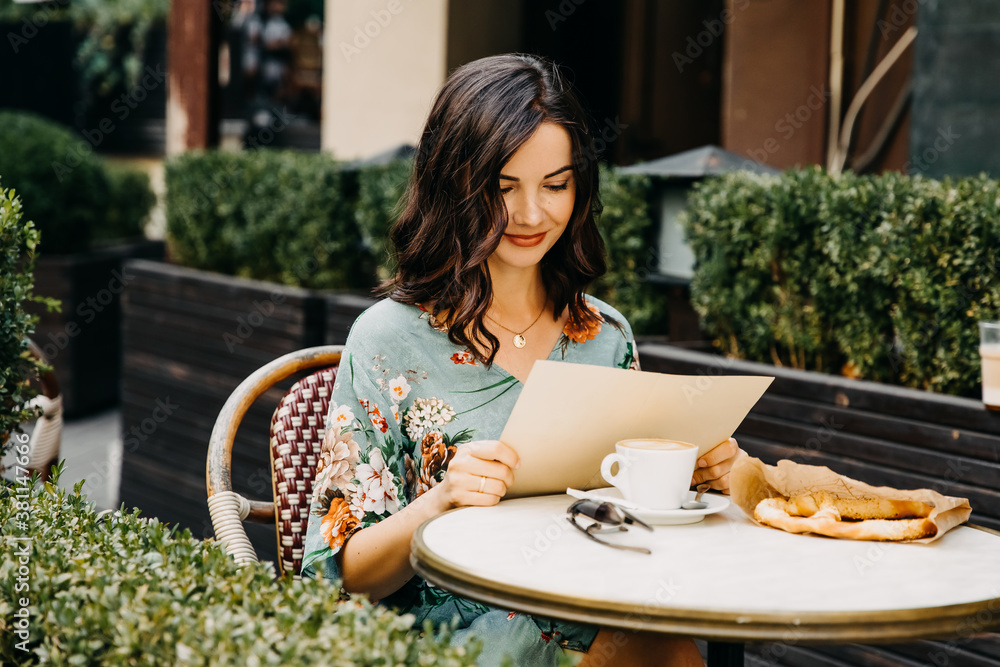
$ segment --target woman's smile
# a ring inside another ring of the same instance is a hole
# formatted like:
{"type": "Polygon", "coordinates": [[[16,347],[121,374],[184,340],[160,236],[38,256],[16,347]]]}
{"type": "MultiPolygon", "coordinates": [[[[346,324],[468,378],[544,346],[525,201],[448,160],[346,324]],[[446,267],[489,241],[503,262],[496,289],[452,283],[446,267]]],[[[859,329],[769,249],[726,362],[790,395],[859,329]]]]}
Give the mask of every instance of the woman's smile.
{"type": "Polygon", "coordinates": [[[541,244],[544,240],[547,232],[543,232],[538,234],[528,235],[524,235],[504,234],[504,237],[514,245],[521,247],[533,247],[541,244]]]}

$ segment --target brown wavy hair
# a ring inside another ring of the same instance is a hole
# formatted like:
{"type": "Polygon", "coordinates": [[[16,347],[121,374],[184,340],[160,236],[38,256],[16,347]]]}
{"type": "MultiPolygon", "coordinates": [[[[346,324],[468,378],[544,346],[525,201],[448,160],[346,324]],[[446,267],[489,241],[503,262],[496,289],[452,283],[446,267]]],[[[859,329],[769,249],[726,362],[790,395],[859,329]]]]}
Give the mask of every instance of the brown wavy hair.
{"type": "Polygon", "coordinates": [[[541,261],[542,280],[557,319],[568,306],[570,324],[581,328],[600,319],[586,305],[583,288],[606,271],[604,244],[594,218],[602,209],[599,194],[599,169],[586,113],[556,64],[532,55],[514,54],[486,57],[461,66],[450,75],[435,100],[418,145],[402,212],[389,234],[397,268],[396,275],[381,286],[379,290],[397,302],[421,306],[437,319],[443,313],[451,342],[470,349],[486,366],[492,364],[500,341],[484,327],[484,318],[493,296],[487,261],[501,241],[508,220],[498,178],[504,165],[544,121],[558,124],[568,132],[571,140],[576,193],[573,212],[565,231],[541,261]]]}

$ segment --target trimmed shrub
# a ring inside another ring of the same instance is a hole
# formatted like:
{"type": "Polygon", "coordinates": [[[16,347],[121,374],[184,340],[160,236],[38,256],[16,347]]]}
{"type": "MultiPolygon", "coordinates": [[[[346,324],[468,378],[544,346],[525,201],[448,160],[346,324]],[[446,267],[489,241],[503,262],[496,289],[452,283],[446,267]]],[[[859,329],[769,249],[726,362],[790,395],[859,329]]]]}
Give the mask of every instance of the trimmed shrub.
{"type": "Polygon", "coordinates": [[[92,155],[90,147],[74,135],[72,131],[34,115],[0,111],[0,173],[6,185],[15,189],[27,202],[26,214],[33,219],[44,237],[41,252],[58,254],[80,252],[89,248],[94,229],[99,225],[109,199],[108,179],[99,159],[92,155]]]}
{"type": "MultiPolygon", "coordinates": [[[[167,225],[171,254],[176,261],[190,267],[304,287],[325,289],[368,288],[393,275],[387,244],[388,231],[401,211],[400,205],[412,167],[411,160],[361,167],[354,174],[342,172],[328,155],[267,151],[239,153],[189,152],[167,164],[167,225]]],[[[665,299],[655,286],[644,280],[655,266],[655,255],[650,255],[656,229],[646,207],[650,184],[648,177],[620,175],[615,169],[602,169],[601,193],[605,211],[597,221],[608,250],[609,273],[594,284],[591,292],[618,308],[628,319],[637,333],[663,332],[666,325],[665,299]]]]}
{"type": "Polygon", "coordinates": [[[144,220],[155,202],[146,174],[121,166],[109,167],[93,153],[91,146],[78,138],[71,130],[32,114],[0,111],[0,173],[6,185],[15,189],[26,201],[26,214],[34,220],[44,239],[39,250],[45,254],[64,254],[87,251],[93,239],[108,240],[140,236],[144,220]]]}
{"type": "Polygon", "coordinates": [[[327,155],[264,150],[233,153],[214,151],[185,153],[170,161],[166,168],[166,207],[168,242],[172,258],[186,266],[237,276],[311,288],[369,288],[374,281],[370,258],[343,191],[343,176],[337,163],[327,155]]]}
{"type": "Polygon", "coordinates": [[[149,176],[142,171],[109,163],[107,170],[110,200],[110,204],[101,224],[94,231],[94,241],[111,241],[139,237],[143,237],[145,221],[156,202],[156,197],[151,188],[149,176]]]}
{"type": "Polygon", "coordinates": [[[0,662],[5,665],[307,665],[474,665],[478,646],[449,647],[450,630],[425,626],[423,634],[412,631],[413,617],[370,604],[365,599],[338,602],[338,585],[324,580],[275,580],[272,566],[259,563],[240,568],[217,544],[194,539],[187,529],[181,532],[134,512],[117,511],[103,518],[94,514],[78,483],[72,492],[57,488],[56,481],[32,485],[26,481],[4,489],[0,508],[0,535],[7,555],[0,564],[0,662]],[[20,614],[27,616],[26,628],[19,627],[20,614]],[[29,587],[18,589],[19,574],[29,587]]]}
{"type": "Polygon", "coordinates": [[[28,384],[42,366],[40,361],[28,355],[27,337],[34,331],[37,318],[28,314],[24,308],[26,301],[37,300],[32,295],[35,258],[40,236],[31,221],[22,222],[21,202],[14,192],[0,187],[0,457],[15,443],[7,437],[20,430],[20,425],[36,415],[36,411],[24,407],[26,402],[36,395],[37,391],[28,384]]]}
{"type": "Polygon", "coordinates": [[[735,357],[961,395],[979,396],[978,320],[1000,316],[1000,250],[997,182],[984,177],[943,182],[891,173],[876,176],[830,175],[816,167],[775,176],[738,172],[703,181],[691,193],[684,223],[696,260],[691,302],[702,317],[702,326],[724,353],[735,357]]]}
{"type": "Polygon", "coordinates": [[[360,168],[357,175],[358,185],[358,194],[355,209],[355,218],[376,263],[378,282],[384,281],[394,275],[395,269],[387,245],[389,230],[402,211],[401,202],[412,168],[412,159],[394,161],[384,166],[368,166],[360,168]]]}
{"type": "Polygon", "coordinates": [[[608,272],[596,281],[590,290],[594,295],[615,307],[627,318],[636,334],[666,333],[668,327],[666,300],[661,290],[647,280],[657,266],[656,239],[657,227],[649,210],[651,182],[648,176],[620,174],[617,169],[601,167],[600,194],[604,209],[596,221],[606,245],[608,272]]]}

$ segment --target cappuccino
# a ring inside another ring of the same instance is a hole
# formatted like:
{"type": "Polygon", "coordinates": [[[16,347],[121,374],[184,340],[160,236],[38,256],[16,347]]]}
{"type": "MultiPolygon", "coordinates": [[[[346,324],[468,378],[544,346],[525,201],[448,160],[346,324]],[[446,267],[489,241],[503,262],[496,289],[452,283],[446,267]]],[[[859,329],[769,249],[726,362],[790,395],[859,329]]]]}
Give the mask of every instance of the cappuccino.
{"type": "Polygon", "coordinates": [[[619,443],[624,447],[645,450],[662,451],[681,450],[695,447],[695,445],[678,441],[662,440],[624,440],[619,443]]]}

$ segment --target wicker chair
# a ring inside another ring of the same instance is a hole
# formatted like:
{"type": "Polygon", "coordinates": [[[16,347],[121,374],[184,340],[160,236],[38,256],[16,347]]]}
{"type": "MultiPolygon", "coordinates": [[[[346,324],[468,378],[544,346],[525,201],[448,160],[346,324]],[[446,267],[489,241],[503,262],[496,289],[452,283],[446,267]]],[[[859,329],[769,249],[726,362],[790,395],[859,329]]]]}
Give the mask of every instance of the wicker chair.
{"type": "Polygon", "coordinates": [[[207,465],[208,504],[216,537],[238,563],[258,562],[258,558],[248,538],[242,521],[275,522],[280,571],[298,577],[300,572],[315,470],[323,438],[325,419],[343,346],[322,346],[303,349],[283,356],[263,366],[243,381],[233,392],[219,414],[210,437],[207,465]],[[243,417],[255,400],[276,383],[297,373],[318,367],[322,369],[297,381],[279,403],[271,422],[270,455],[274,502],[252,501],[233,491],[231,476],[231,455],[236,432],[243,417]]]}
{"type": "MultiPolygon", "coordinates": [[[[41,391],[37,396],[29,401],[28,406],[40,408],[40,414],[28,441],[29,448],[27,470],[31,473],[38,472],[43,481],[47,481],[50,477],[52,467],[57,463],[61,447],[61,436],[63,424],[62,400],[57,379],[53,370],[40,374],[38,379],[41,391]]],[[[29,350],[32,355],[41,360],[45,359],[42,351],[37,344],[29,340],[29,350]]]]}

